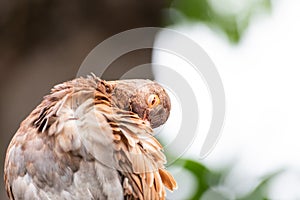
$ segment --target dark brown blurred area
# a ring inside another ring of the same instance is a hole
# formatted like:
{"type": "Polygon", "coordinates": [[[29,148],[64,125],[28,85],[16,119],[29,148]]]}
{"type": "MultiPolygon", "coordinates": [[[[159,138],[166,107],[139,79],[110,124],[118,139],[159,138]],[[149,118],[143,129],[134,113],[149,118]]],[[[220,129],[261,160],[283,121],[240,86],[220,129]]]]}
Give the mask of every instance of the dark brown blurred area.
{"type": "MultiPolygon", "coordinates": [[[[21,1],[0,1],[0,84],[1,98],[0,102],[1,152],[1,180],[3,179],[3,168],[5,152],[11,138],[18,128],[20,123],[41,100],[44,95],[48,93],[52,86],[58,83],[74,78],[81,63],[88,53],[97,45],[108,37],[125,30],[138,27],[151,26],[159,26],[161,21],[162,10],[165,6],[164,1],[158,0],[143,0],[145,1],[131,0],[124,1],[118,0],[104,0],[100,1],[92,0],[87,1],[81,0],[68,1],[48,0],[25,0],[21,1]]],[[[144,63],[149,63],[151,59],[151,50],[141,50],[124,56],[114,64],[129,67],[144,63]]],[[[0,199],[7,199],[4,189],[4,183],[1,181],[0,199]]],[[[113,70],[106,78],[116,78],[113,70]]]]}

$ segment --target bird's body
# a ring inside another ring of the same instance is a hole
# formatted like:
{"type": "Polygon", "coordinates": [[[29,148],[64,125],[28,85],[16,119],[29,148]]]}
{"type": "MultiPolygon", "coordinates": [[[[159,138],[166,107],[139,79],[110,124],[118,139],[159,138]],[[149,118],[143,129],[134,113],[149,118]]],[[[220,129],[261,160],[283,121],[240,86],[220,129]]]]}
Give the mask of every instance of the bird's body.
{"type": "Polygon", "coordinates": [[[176,183],[172,176],[164,169],[165,157],[161,151],[162,147],[152,135],[152,128],[159,126],[167,120],[170,109],[170,101],[163,88],[156,83],[148,80],[104,81],[92,75],[86,78],[80,78],[55,86],[36,109],[23,121],[19,129],[13,138],[8,148],[5,163],[5,183],[10,200],[59,199],[71,200],[80,199],[113,199],[133,199],[156,200],[165,199],[165,187],[171,190],[176,189],[176,183]]]}

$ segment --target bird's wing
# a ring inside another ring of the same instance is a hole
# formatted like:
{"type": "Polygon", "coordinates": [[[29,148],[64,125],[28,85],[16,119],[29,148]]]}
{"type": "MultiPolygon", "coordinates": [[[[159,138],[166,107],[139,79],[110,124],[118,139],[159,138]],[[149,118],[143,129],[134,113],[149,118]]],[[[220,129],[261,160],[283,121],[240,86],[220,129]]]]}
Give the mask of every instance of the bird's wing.
{"type": "Polygon", "coordinates": [[[164,154],[162,152],[162,147],[158,141],[152,136],[152,132],[153,132],[148,123],[140,119],[139,116],[131,112],[121,110],[105,106],[101,106],[104,114],[113,130],[114,142],[114,157],[116,161],[115,165],[123,176],[123,183],[124,193],[128,198],[151,200],[156,200],[165,199],[165,186],[172,191],[177,187],[176,182],[170,173],[163,168],[166,161],[164,154]],[[105,111],[106,109],[110,111],[105,111]]]}
{"type": "MultiPolygon", "coordinates": [[[[123,192],[118,172],[114,167],[114,159],[113,161],[114,150],[113,145],[114,141],[113,132],[105,116],[102,107],[110,107],[108,97],[104,90],[100,91],[94,88],[82,89],[73,88],[69,94],[64,96],[60,106],[58,104],[54,115],[52,116],[57,118],[53,124],[48,127],[48,135],[56,135],[56,142],[64,152],[71,152],[72,154],[81,156],[83,160],[95,160],[95,178],[99,181],[101,193],[109,199],[123,199],[123,192]]],[[[90,186],[91,188],[96,186],[90,186]]]]}

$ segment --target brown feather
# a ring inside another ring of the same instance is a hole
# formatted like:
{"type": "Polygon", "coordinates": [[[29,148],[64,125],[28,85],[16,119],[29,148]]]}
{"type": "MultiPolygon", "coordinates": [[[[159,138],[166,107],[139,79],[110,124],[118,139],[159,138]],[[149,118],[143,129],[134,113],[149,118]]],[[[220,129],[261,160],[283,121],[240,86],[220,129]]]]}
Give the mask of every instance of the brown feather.
{"type": "Polygon", "coordinates": [[[159,169],[159,173],[163,183],[168,189],[172,191],[176,189],[177,188],[177,184],[175,180],[171,174],[167,171],[164,169],[159,169]]]}

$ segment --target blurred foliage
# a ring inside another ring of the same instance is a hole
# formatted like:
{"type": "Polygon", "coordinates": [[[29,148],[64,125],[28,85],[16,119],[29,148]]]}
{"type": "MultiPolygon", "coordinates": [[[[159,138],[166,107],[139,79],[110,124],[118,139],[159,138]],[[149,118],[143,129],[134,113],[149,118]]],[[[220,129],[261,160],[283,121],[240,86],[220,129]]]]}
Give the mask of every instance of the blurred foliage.
{"type": "Polygon", "coordinates": [[[248,194],[243,197],[238,198],[238,200],[265,200],[270,199],[266,196],[268,196],[266,192],[267,191],[269,182],[271,182],[273,179],[274,178],[282,172],[282,170],[279,170],[279,171],[272,173],[262,178],[262,179],[258,185],[252,192],[248,194]]]}
{"type": "MultiPolygon", "coordinates": [[[[188,200],[197,200],[201,199],[214,200],[223,200],[231,199],[223,193],[217,190],[213,190],[219,186],[223,186],[227,175],[229,171],[229,168],[224,170],[216,171],[210,169],[205,166],[197,161],[189,159],[179,158],[173,165],[180,167],[189,172],[193,175],[196,179],[197,188],[194,193],[187,197],[188,200]],[[211,195],[205,195],[209,190],[211,195]]],[[[274,173],[272,173],[262,178],[254,189],[249,193],[242,196],[235,198],[238,200],[265,200],[269,199],[267,194],[268,188],[268,184],[278,175],[283,171],[281,170],[274,173]]],[[[229,191],[232,193],[235,191],[229,191]]]]}
{"type": "Polygon", "coordinates": [[[167,24],[175,24],[184,21],[200,22],[205,24],[212,28],[225,33],[229,40],[230,41],[235,44],[239,42],[242,36],[249,24],[251,20],[258,14],[267,12],[271,10],[271,0],[238,0],[240,1],[232,0],[171,0],[170,3],[170,8],[168,14],[167,24]]]}
{"type": "Polygon", "coordinates": [[[179,165],[186,170],[187,170],[193,174],[197,181],[197,189],[194,194],[193,194],[188,198],[191,200],[198,200],[204,193],[207,190],[211,187],[217,185],[220,181],[221,177],[221,173],[214,172],[209,169],[200,163],[196,161],[188,159],[180,159],[175,162],[175,165],[179,165]]]}

